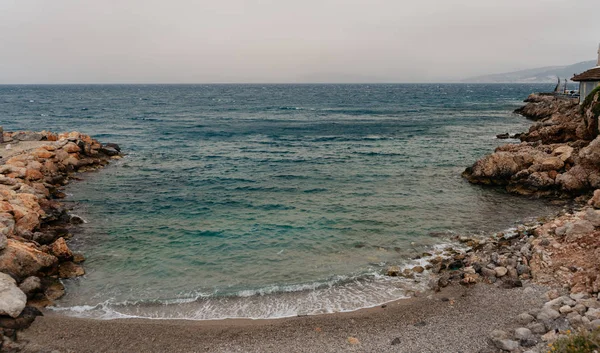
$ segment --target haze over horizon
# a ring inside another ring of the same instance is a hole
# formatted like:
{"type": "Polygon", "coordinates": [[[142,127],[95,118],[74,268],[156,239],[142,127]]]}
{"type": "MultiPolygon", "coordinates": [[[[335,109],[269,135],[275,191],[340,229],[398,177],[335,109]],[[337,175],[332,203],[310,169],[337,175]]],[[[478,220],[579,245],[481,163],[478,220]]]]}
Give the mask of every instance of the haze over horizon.
{"type": "Polygon", "coordinates": [[[506,0],[499,2],[468,0],[453,1],[433,0],[419,2],[394,0],[348,1],[321,0],[289,1],[234,0],[206,1],[179,0],[170,2],[129,0],[96,2],[79,2],[71,0],[0,1],[0,30],[7,35],[0,36],[0,84],[23,83],[204,83],[437,82],[458,81],[467,77],[539,67],[570,64],[595,59],[600,37],[600,22],[595,19],[599,7],[596,0],[506,0]]]}

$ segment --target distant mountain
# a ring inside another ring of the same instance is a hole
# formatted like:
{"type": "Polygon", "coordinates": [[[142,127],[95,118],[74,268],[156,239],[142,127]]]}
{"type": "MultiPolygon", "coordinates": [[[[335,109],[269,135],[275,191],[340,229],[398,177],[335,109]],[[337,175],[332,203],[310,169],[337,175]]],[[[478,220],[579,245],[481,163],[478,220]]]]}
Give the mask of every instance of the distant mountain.
{"type": "Polygon", "coordinates": [[[556,83],[556,77],[558,76],[562,79],[567,78],[569,79],[576,74],[583,72],[591,68],[596,66],[597,62],[595,61],[588,61],[566,66],[554,66],[538,68],[505,73],[486,75],[469,78],[461,81],[467,83],[556,83]]]}

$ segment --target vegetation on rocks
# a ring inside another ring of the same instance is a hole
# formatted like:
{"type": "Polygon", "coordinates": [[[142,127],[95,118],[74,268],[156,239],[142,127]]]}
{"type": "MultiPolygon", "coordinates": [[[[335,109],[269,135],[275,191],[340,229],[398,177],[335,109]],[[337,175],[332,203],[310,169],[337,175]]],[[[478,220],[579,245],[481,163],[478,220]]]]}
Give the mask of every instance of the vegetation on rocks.
{"type": "Polygon", "coordinates": [[[600,352],[600,328],[590,332],[584,330],[574,334],[570,334],[566,337],[559,339],[553,343],[549,344],[548,353],[589,353],[600,352]]]}

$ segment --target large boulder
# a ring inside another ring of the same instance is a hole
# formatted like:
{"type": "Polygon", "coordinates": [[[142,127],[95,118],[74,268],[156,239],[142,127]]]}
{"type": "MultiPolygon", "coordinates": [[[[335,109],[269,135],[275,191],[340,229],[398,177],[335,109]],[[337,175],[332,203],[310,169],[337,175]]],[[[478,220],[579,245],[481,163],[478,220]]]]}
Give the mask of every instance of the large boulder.
{"type": "Polygon", "coordinates": [[[12,135],[13,140],[26,141],[41,141],[44,137],[42,134],[34,132],[29,131],[26,131],[22,132],[18,132],[12,135]]]}
{"type": "Polygon", "coordinates": [[[4,273],[0,272],[0,315],[7,315],[13,318],[18,317],[26,306],[27,297],[23,291],[17,287],[16,282],[12,277],[4,273]]]}
{"type": "Polygon", "coordinates": [[[558,175],[556,179],[556,183],[561,186],[564,191],[571,192],[579,192],[585,190],[589,188],[589,184],[588,177],[589,172],[585,168],[580,165],[576,165],[565,173],[558,175]]]}
{"type": "Polygon", "coordinates": [[[61,260],[66,261],[66,260],[70,260],[74,257],[72,252],[67,245],[65,239],[61,237],[56,240],[50,247],[52,254],[61,260]]]}
{"type": "Polygon", "coordinates": [[[578,163],[591,167],[596,167],[600,166],[600,138],[597,138],[589,143],[589,145],[581,149],[578,155],[579,158],[578,163]]]}
{"type": "Polygon", "coordinates": [[[598,189],[594,191],[593,196],[588,202],[589,205],[594,207],[596,209],[600,209],[600,189],[598,189]]]}
{"type": "Polygon", "coordinates": [[[34,244],[23,243],[12,239],[8,239],[6,248],[0,251],[0,272],[8,273],[18,278],[25,278],[36,274],[42,269],[53,266],[58,262],[56,257],[43,252],[35,248],[34,244]]]}

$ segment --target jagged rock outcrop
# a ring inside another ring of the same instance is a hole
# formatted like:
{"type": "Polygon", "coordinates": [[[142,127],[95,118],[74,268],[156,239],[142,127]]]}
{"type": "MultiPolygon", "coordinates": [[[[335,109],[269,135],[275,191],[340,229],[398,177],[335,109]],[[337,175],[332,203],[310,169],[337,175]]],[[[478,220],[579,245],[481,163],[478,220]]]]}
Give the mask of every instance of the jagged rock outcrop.
{"type": "Polygon", "coordinates": [[[531,94],[527,100],[528,104],[523,107],[516,110],[515,112],[537,121],[535,124],[530,127],[529,131],[520,135],[521,142],[534,142],[539,141],[544,144],[559,143],[563,143],[580,140],[592,140],[597,134],[597,130],[586,124],[579,105],[576,99],[563,98],[552,96],[531,94]]]}
{"type": "Polygon", "coordinates": [[[514,112],[533,120],[539,120],[546,119],[558,114],[563,115],[568,115],[572,108],[578,105],[578,100],[564,97],[547,94],[531,94],[523,101],[529,104],[515,110],[514,112]]]}
{"type": "Polygon", "coordinates": [[[477,184],[504,186],[509,192],[527,195],[546,196],[577,195],[600,188],[600,139],[597,132],[600,109],[600,91],[593,94],[591,98],[581,107],[575,101],[548,96],[530,96],[527,112],[545,116],[542,120],[531,127],[529,131],[521,136],[522,143],[500,146],[493,153],[481,159],[462,173],[469,182],[477,184]]]}

